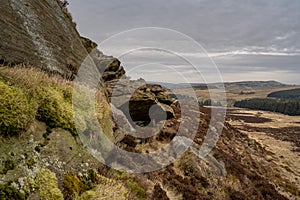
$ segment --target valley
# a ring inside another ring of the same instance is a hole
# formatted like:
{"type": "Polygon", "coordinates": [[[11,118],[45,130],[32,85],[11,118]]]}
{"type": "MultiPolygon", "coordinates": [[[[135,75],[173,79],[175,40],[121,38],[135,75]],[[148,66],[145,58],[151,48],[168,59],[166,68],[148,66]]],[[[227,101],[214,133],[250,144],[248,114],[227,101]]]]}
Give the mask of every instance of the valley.
{"type": "Polygon", "coordinates": [[[247,134],[249,138],[253,139],[269,152],[269,154],[266,158],[268,161],[274,163],[279,170],[281,174],[289,178],[293,183],[297,185],[298,189],[300,188],[299,179],[300,181],[300,147],[299,143],[300,139],[300,126],[299,124],[300,116],[289,116],[281,114],[263,111],[248,110],[246,109],[228,108],[228,123],[243,133],[247,134]]]}

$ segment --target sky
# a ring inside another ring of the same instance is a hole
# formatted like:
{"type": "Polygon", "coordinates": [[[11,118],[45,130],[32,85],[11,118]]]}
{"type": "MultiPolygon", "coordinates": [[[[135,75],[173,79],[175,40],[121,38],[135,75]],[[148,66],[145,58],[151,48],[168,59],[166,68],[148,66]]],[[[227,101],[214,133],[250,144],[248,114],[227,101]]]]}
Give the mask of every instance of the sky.
{"type": "Polygon", "coordinates": [[[255,80],[276,80],[284,83],[295,84],[300,84],[300,1],[295,0],[154,0],[69,0],[69,9],[81,35],[91,39],[99,44],[99,49],[105,54],[114,56],[120,59],[129,76],[136,78],[140,77],[153,81],[182,82],[207,82],[255,80]]]}

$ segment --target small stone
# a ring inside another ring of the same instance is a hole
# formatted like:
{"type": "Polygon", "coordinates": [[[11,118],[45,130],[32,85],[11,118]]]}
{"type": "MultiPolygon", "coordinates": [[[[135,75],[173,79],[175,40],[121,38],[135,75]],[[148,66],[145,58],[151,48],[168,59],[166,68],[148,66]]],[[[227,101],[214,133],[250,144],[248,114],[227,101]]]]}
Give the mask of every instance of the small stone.
{"type": "Polygon", "coordinates": [[[142,140],[140,139],[136,139],[136,143],[141,144],[142,142],[142,140]]]}
{"type": "Polygon", "coordinates": [[[273,160],[273,157],[269,155],[267,155],[266,158],[266,160],[270,162],[271,161],[273,160]]]}

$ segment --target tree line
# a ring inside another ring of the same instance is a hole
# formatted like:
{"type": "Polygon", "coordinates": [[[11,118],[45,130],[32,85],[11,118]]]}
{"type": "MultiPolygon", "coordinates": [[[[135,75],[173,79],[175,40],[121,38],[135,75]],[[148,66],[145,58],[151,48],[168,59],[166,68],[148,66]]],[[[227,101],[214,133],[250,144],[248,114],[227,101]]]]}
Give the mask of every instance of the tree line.
{"type": "Polygon", "coordinates": [[[285,99],[300,99],[300,89],[294,89],[292,90],[287,90],[274,92],[269,94],[268,97],[276,98],[285,99]]]}
{"type": "Polygon", "coordinates": [[[248,99],[234,102],[234,106],[237,107],[244,108],[261,110],[275,112],[293,116],[300,115],[300,99],[276,99],[266,98],[258,99],[260,98],[256,98],[252,99],[248,99]]]}

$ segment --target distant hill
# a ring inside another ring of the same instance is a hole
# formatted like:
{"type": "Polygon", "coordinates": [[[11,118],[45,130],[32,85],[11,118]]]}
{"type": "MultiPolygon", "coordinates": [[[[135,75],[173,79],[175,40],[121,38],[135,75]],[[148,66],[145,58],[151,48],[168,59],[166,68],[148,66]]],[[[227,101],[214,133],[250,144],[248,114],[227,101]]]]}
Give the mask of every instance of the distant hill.
{"type": "Polygon", "coordinates": [[[282,99],[300,99],[300,89],[294,89],[290,90],[286,90],[274,92],[271,93],[267,96],[270,97],[282,99]]]}
{"type": "Polygon", "coordinates": [[[241,82],[230,82],[224,83],[226,89],[229,90],[233,90],[237,89],[242,90],[254,90],[269,89],[285,87],[289,87],[290,85],[285,84],[275,81],[243,81],[241,82]]]}
{"type": "Polygon", "coordinates": [[[216,89],[217,87],[213,85],[210,85],[203,83],[173,83],[157,82],[147,81],[148,84],[158,84],[163,86],[164,87],[171,89],[183,89],[193,87],[194,89],[201,90],[207,90],[209,85],[210,89],[211,88],[216,89]]]}
{"type": "Polygon", "coordinates": [[[230,90],[259,90],[268,89],[279,88],[290,87],[291,85],[284,84],[276,81],[242,81],[240,82],[235,82],[215,83],[208,83],[210,84],[202,83],[174,83],[154,82],[147,82],[149,83],[153,83],[162,85],[165,87],[173,89],[183,89],[191,86],[195,89],[202,90],[207,90],[208,88],[213,89],[220,88],[224,83],[225,89],[230,90]]]}

